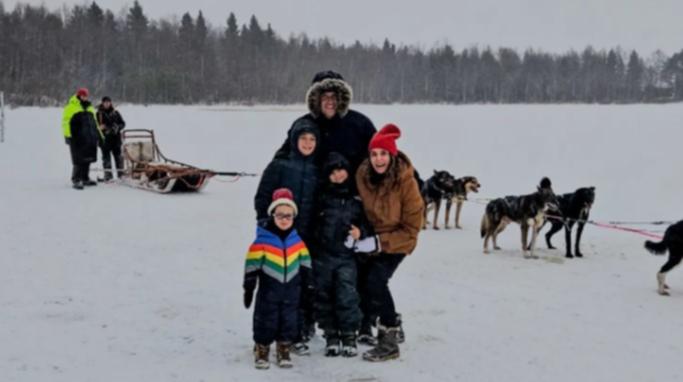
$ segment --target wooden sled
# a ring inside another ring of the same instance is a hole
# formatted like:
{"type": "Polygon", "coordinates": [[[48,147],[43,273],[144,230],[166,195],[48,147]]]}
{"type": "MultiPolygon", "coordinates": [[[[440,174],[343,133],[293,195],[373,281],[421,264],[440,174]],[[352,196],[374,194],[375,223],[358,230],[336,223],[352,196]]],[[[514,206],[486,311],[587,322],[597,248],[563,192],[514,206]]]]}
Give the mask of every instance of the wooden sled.
{"type": "Polygon", "coordinates": [[[127,129],[121,132],[122,144],[122,154],[124,162],[123,176],[121,180],[123,184],[133,187],[161,193],[186,192],[198,192],[206,186],[211,177],[222,174],[208,170],[202,169],[180,162],[165,157],[158,147],[153,130],[143,129],[127,129]]]}

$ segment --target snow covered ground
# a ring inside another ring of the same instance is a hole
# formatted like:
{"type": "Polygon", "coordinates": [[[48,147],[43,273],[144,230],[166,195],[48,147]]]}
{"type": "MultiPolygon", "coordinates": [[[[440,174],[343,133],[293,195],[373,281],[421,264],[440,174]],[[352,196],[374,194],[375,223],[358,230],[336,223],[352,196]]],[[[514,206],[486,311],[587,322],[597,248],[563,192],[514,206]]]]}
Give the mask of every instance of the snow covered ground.
{"type": "MultiPolygon", "coordinates": [[[[60,133],[61,109],[20,108],[8,111],[6,142],[0,146],[0,380],[7,381],[471,381],[680,381],[683,377],[683,270],[674,270],[669,277],[673,296],[664,299],[655,293],[655,273],[665,260],[645,253],[640,236],[588,226],[584,238],[584,259],[564,261],[563,251],[540,250],[541,260],[524,260],[519,251],[519,228],[511,225],[501,236],[503,251],[483,256],[477,228],[484,208],[474,203],[464,206],[464,231],[423,231],[417,251],[402,264],[392,282],[399,310],[403,313],[407,337],[400,360],[374,365],[355,359],[329,359],[322,356],[322,338],[313,339],[313,356],[295,359],[294,370],[254,371],[251,352],[251,312],[243,309],[241,288],[244,254],[254,235],[252,200],[258,180],[246,178],[234,184],[213,180],[201,194],[160,195],[116,185],[103,185],[80,192],[70,189],[70,159],[60,133]]],[[[481,198],[532,192],[542,175],[551,176],[556,192],[568,192],[582,186],[596,186],[597,198],[592,217],[597,220],[674,220],[683,217],[681,200],[680,151],[683,105],[621,106],[355,106],[379,125],[393,121],[405,130],[399,144],[425,177],[434,169],[448,169],[457,176],[476,175],[482,183],[481,198]]],[[[155,128],[161,147],[169,157],[217,170],[262,171],[302,107],[184,107],[127,105],[120,108],[130,127],[155,128]]],[[[564,247],[561,233],[554,244],[564,247]]]]}

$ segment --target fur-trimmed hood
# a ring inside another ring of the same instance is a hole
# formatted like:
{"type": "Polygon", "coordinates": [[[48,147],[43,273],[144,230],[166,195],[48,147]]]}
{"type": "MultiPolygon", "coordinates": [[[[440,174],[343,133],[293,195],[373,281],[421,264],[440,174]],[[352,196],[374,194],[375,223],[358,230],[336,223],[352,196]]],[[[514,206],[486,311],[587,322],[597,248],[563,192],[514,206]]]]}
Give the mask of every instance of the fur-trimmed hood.
{"type": "Polygon", "coordinates": [[[313,117],[317,118],[321,115],[320,102],[321,96],[323,93],[331,91],[336,93],[338,98],[337,113],[340,117],[344,117],[348,112],[352,98],[352,89],[346,82],[340,79],[328,78],[315,83],[308,89],[306,96],[306,102],[309,110],[313,117]]]}

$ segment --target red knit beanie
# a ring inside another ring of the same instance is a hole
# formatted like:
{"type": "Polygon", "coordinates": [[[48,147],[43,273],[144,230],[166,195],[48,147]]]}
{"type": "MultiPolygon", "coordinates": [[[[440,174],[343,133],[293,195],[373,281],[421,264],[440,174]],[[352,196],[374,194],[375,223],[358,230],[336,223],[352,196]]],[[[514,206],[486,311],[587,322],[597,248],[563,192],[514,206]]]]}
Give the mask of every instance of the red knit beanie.
{"type": "Polygon", "coordinates": [[[274,191],[272,197],[272,202],[268,208],[268,214],[272,215],[277,207],[281,205],[286,205],[291,207],[294,211],[294,215],[298,215],[298,209],[296,204],[294,201],[293,193],[287,188],[279,188],[274,191]]]}
{"type": "Polygon", "coordinates": [[[396,156],[398,153],[398,149],[396,144],[396,140],[401,137],[401,132],[399,128],[395,125],[390,123],[381,128],[378,132],[374,135],[369,144],[369,150],[380,148],[385,150],[389,152],[392,156],[396,156]]]}
{"type": "Polygon", "coordinates": [[[87,88],[79,88],[76,93],[77,96],[80,97],[87,97],[89,96],[89,92],[87,88]]]}

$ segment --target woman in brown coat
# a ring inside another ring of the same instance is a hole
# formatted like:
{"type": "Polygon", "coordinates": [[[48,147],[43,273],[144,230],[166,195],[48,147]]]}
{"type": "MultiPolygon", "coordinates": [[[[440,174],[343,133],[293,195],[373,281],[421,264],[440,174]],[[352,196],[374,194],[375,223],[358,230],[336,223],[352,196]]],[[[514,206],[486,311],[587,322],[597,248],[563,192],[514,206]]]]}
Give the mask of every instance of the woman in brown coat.
{"type": "Polygon", "coordinates": [[[414,251],[422,224],[424,204],[414,174],[414,170],[408,157],[397,149],[396,141],[400,136],[400,128],[390,123],[376,133],[369,144],[370,157],[361,164],[356,175],[357,187],[368,219],[376,232],[377,254],[369,257],[366,280],[360,280],[365,285],[370,302],[370,314],[379,316],[379,325],[378,342],[375,348],[365,353],[362,358],[369,361],[382,361],[399,357],[398,338],[400,330],[400,323],[388,285],[390,279],[403,259],[414,251]]]}

